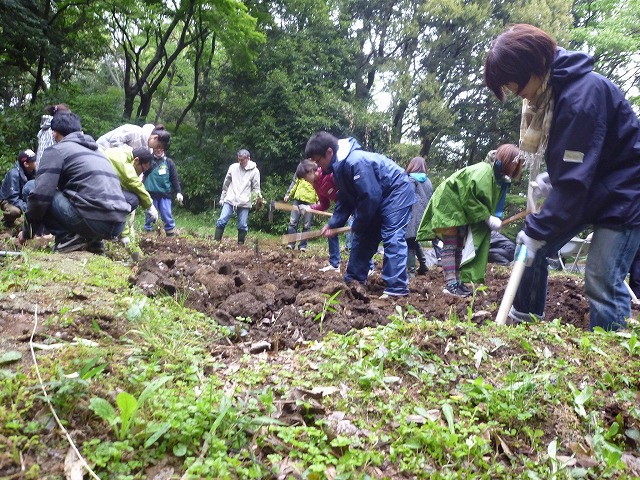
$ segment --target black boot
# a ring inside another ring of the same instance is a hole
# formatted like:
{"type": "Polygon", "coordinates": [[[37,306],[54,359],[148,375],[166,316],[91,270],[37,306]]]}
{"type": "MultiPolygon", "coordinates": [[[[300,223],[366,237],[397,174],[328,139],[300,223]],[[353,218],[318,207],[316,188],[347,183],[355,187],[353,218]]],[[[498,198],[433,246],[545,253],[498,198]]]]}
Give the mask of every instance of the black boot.
{"type": "Polygon", "coordinates": [[[224,231],[224,227],[216,227],[215,233],[215,237],[214,237],[216,241],[221,241],[224,231]]]}
{"type": "Polygon", "coordinates": [[[424,275],[428,272],[428,268],[426,264],[426,256],[422,247],[419,243],[417,243],[416,254],[419,263],[419,267],[416,272],[420,275],[424,275]]]}
{"type": "Polygon", "coordinates": [[[415,261],[416,259],[415,254],[415,250],[411,249],[408,249],[407,266],[407,273],[409,278],[414,278],[415,276],[416,270],[415,261]]]}
{"type": "Polygon", "coordinates": [[[238,243],[239,245],[244,244],[247,233],[247,231],[240,231],[239,229],[238,234],[238,243]]]}

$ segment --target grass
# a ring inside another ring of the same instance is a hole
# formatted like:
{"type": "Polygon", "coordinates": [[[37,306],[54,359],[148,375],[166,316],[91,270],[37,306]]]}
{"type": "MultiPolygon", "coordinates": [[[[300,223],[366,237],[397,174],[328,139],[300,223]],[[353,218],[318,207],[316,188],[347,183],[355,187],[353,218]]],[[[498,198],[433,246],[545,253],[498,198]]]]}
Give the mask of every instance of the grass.
{"type": "MultiPolygon", "coordinates": [[[[622,453],[637,454],[640,443],[640,356],[637,323],[624,333],[585,332],[556,321],[505,328],[453,318],[427,318],[414,309],[398,309],[388,325],[340,335],[329,333],[323,342],[262,356],[246,354],[236,348],[214,347],[232,333],[205,315],[186,309],[183,303],[169,297],[147,298],[127,285],[128,266],[93,256],[79,268],[64,264],[58,269],[48,268],[49,256],[35,252],[23,261],[5,261],[0,279],[2,296],[25,290],[36,293],[59,283],[61,291],[74,292],[82,285],[110,292],[112,324],[108,332],[92,321],[99,347],[78,346],[39,355],[39,363],[53,403],[69,431],[82,431],[79,448],[100,478],[129,479],[148,478],[150,471],[173,470],[172,478],[295,478],[318,479],[411,478],[533,478],[634,478],[635,472],[622,453]]],[[[12,475],[7,466],[19,467],[26,457],[41,461],[27,462],[21,478],[63,478],[62,473],[47,471],[49,452],[67,452],[63,437],[54,434],[30,363],[0,366],[0,474],[12,475]]],[[[183,216],[180,211],[179,227],[206,235],[216,228],[210,214],[183,216]]],[[[48,318],[60,332],[73,327],[71,295],[58,297],[60,310],[48,318]]],[[[325,255],[326,242],[317,242],[317,252],[325,255]]],[[[76,314],[105,315],[96,310],[76,314]]]]}

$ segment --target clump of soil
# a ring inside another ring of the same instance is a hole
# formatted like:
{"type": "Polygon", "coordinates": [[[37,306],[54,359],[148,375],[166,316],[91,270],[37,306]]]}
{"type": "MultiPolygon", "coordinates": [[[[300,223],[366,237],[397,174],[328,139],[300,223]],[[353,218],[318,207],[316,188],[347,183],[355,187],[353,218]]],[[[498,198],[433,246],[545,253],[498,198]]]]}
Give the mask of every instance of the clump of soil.
{"type": "MultiPolygon", "coordinates": [[[[351,329],[387,324],[397,305],[404,307],[411,305],[428,318],[446,319],[453,315],[466,320],[472,305],[473,321],[482,322],[494,318],[510,275],[510,269],[489,264],[486,281],[486,290],[479,292],[474,300],[453,297],[442,292],[443,278],[439,267],[432,267],[426,275],[419,275],[410,281],[410,295],[404,298],[383,300],[377,298],[383,293],[384,285],[380,273],[381,265],[376,265],[376,271],[368,280],[366,286],[343,283],[342,274],[318,271],[327,261],[325,254],[312,248],[306,252],[293,251],[271,244],[238,245],[224,241],[220,243],[205,239],[170,238],[152,235],[143,237],[140,244],[145,256],[130,280],[151,296],[163,293],[174,295],[186,306],[209,315],[222,324],[232,327],[237,334],[236,341],[269,343],[269,348],[293,348],[298,342],[321,339],[328,331],[344,334],[351,329]],[[340,291],[328,309],[329,297],[340,291]]],[[[546,318],[560,320],[585,329],[589,329],[588,300],[584,294],[582,278],[576,276],[554,275],[549,278],[546,318]]]]}

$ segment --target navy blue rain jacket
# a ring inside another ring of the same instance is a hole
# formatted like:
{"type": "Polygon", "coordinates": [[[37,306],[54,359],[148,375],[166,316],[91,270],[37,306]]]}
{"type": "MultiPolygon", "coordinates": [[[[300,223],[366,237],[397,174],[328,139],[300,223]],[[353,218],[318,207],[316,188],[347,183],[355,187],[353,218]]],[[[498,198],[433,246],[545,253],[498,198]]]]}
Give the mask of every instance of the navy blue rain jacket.
{"type": "Polygon", "coordinates": [[[26,198],[23,198],[23,189],[28,180],[35,178],[35,172],[28,177],[22,167],[21,163],[17,161],[12,169],[8,171],[0,187],[0,200],[4,200],[18,208],[23,212],[27,210],[26,198]]]}
{"type": "Polygon", "coordinates": [[[400,210],[413,205],[416,201],[413,185],[404,170],[390,159],[383,155],[364,151],[354,138],[340,139],[338,149],[328,168],[328,173],[333,173],[335,183],[340,193],[332,216],[328,223],[329,228],[336,228],[344,225],[351,214],[355,213],[352,231],[359,234],[365,233],[369,227],[379,216],[400,210]]]}
{"type": "Polygon", "coordinates": [[[540,240],[565,236],[583,225],[591,224],[612,229],[626,229],[640,226],[640,126],[636,115],[620,89],[609,80],[593,71],[593,58],[585,53],[568,51],[559,47],[551,69],[550,80],[555,102],[553,118],[546,155],[546,164],[553,189],[538,214],[527,216],[525,231],[530,237],[540,240]]]}

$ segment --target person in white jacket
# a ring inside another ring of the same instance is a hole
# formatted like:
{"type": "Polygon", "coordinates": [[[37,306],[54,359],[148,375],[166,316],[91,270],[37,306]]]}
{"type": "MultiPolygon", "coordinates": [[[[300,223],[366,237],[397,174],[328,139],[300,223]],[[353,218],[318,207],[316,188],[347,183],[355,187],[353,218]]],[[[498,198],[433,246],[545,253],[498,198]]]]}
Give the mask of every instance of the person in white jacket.
{"type": "Polygon", "coordinates": [[[157,148],[168,149],[170,141],[170,135],[163,125],[146,124],[142,126],[131,124],[124,124],[99,137],[96,142],[102,150],[120,147],[127,145],[133,149],[141,147],[147,147],[151,149],[157,148]]]}
{"type": "Polygon", "coordinates": [[[237,154],[238,163],[233,164],[229,167],[224,180],[220,201],[222,208],[220,216],[216,223],[215,239],[221,241],[226,226],[235,210],[237,214],[238,244],[244,243],[248,230],[248,214],[254,200],[258,208],[262,205],[263,201],[260,189],[260,174],[255,162],[251,161],[249,151],[245,149],[240,149],[237,154]]]}

